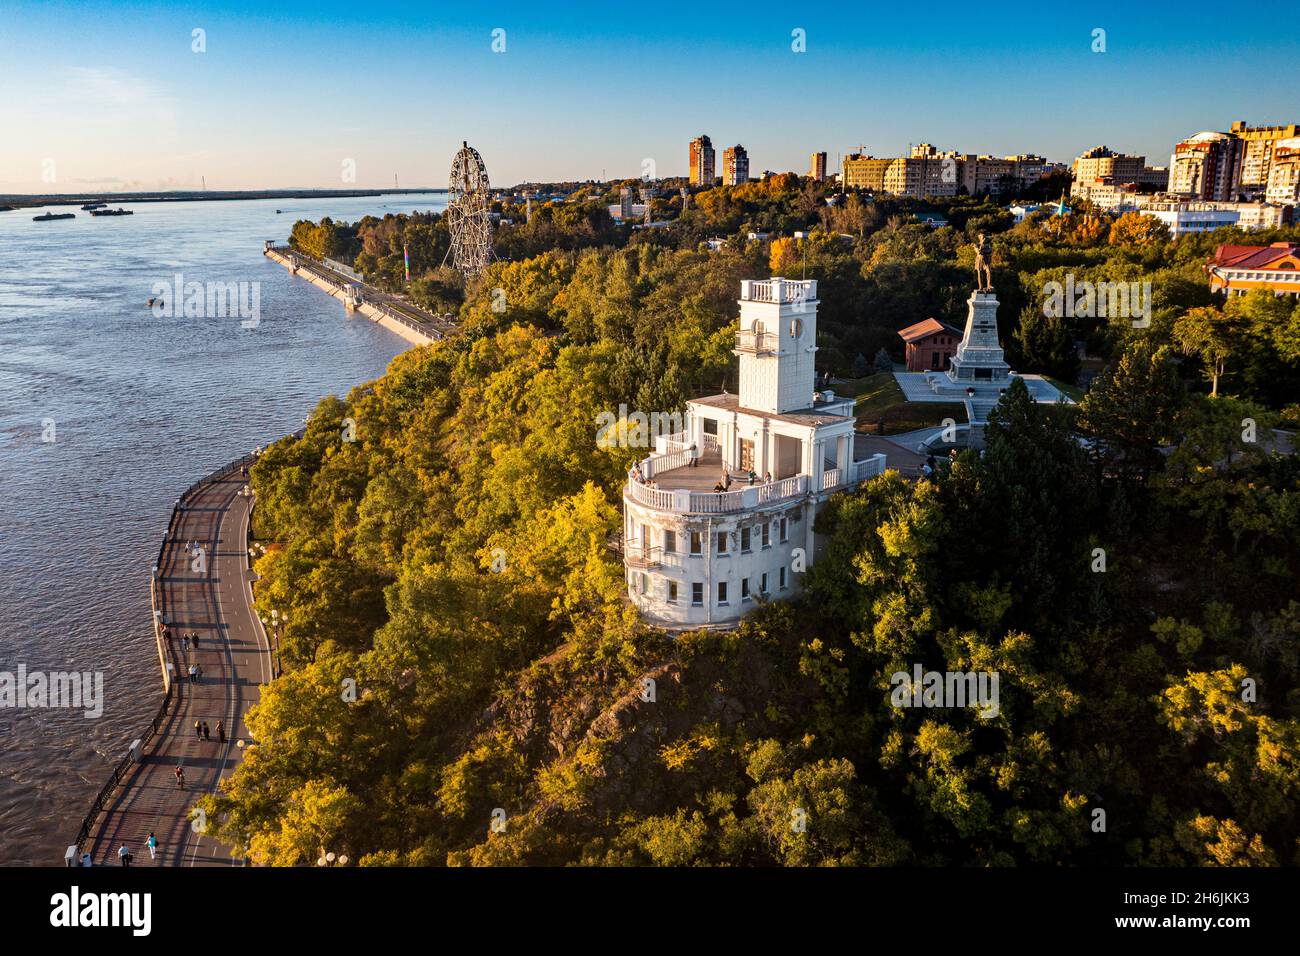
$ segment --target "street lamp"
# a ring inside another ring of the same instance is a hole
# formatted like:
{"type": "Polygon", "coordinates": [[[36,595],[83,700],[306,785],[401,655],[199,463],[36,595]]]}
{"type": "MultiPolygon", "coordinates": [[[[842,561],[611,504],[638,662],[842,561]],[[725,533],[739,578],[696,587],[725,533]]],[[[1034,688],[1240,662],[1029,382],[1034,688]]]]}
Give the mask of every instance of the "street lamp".
{"type": "Polygon", "coordinates": [[[289,623],[288,614],[280,615],[277,609],[271,609],[271,618],[269,622],[264,618],[260,618],[264,626],[270,625],[270,635],[273,647],[274,658],[273,676],[278,676],[282,673],[280,649],[280,629],[289,623]]]}

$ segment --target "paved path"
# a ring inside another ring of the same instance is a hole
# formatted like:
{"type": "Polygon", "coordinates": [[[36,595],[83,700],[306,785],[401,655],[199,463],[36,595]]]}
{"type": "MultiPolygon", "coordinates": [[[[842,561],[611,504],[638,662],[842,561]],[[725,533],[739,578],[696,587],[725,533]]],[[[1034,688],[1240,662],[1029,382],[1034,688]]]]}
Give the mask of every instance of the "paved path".
{"type": "Polygon", "coordinates": [[[305,269],[341,289],[349,285],[361,285],[366,304],[384,307],[403,318],[432,339],[444,339],[458,332],[458,327],[446,318],[429,312],[414,305],[404,296],[383,291],[372,285],[337,271],[310,256],[287,247],[277,247],[274,251],[297,262],[300,269],[305,269]]]}
{"type": "Polygon", "coordinates": [[[251,499],[239,494],[247,480],[237,468],[199,487],[178,506],[178,520],[163,552],[158,574],[160,607],[169,623],[168,657],[174,663],[176,692],[168,715],[139,764],[135,765],[106,805],[85,845],[95,865],[118,865],[118,848],[125,842],[138,866],[232,865],[229,850],[202,833],[190,816],[197,797],[215,790],[219,779],[229,775],[242,755],[241,743],[250,740],[244,720],[247,709],[260,698],[260,686],[272,678],[272,665],[264,631],[254,617],[246,548],[251,499]],[[211,740],[198,740],[194,728],[195,720],[208,721],[211,740]],[[193,545],[205,549],[207,570],[194,568],[193,545]],[[159,844],[157,858],[151,860],[144,841],[152,830],[159,844]],[[202,679],[193,685],[186,676],[190,662],[202,667],[202,679]],[[174,773],[176,766],[184,767],[186,790],[179,789],[174,773]],[[183,648],[182,635],[198,634],[198,647],[183,648]],[[226,743],[218,741],[217,721],[226,727],[226,743]]]}

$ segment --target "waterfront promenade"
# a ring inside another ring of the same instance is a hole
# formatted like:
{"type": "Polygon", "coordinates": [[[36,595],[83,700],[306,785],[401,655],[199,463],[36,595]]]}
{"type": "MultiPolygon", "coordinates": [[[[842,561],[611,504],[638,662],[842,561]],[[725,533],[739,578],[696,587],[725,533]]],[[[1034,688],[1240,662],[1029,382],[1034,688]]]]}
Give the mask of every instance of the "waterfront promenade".
{"type": "Polygon", "coordinates": [[[259,700],[261,686],[273,678],[273,665],[265,631],[254,614],[247,551],[252,499],[244,494],[246,458],[196,484],[177,504],[160,554],[153,584],[155,623],[167,697],[153,735],[144,740],[138,758],[122,765],[104,790],[82,829],[80,851],[89,852],[92,865],[119,865],[118,850],[124,843],[133,855],[134,866],[203,866],[240,864],[206,833],[206,821],[194,813],[194,803],[233,771],[250,739],[244,720],[249,707],[259,700]],[[198,740],[194,728],[195,720],[208,722],[211,740],[198,740]],[[156,859],[150,858],[145,842],[151,831],[159,842],[156,859]],[[191,663],[202,667],[201,680],[192,684],[187,675],[191,663]],[[178,787],[175,768],[184,768],[185,790],[178,787]],[[185,646],[184,636],[198,634],[198,647],[185,646]],[[217,721],[224,723],[226,741],[218,740],[217,721]],[[163,623],[168,628],[165,642],[161,636],[163,623]]]}
{"type": "Polygon", "coordinates": [[[335,297],[343,299],[347,307],[367,317],[417,345],[431,344],[455,334],[459,328],[446,316],[439,316],[416,307],[402,296],[385,292],[352,276],[346,275],[311,257],[287,247],[276,247],[268,241],[265,245],[264,255],[335,297]]]}

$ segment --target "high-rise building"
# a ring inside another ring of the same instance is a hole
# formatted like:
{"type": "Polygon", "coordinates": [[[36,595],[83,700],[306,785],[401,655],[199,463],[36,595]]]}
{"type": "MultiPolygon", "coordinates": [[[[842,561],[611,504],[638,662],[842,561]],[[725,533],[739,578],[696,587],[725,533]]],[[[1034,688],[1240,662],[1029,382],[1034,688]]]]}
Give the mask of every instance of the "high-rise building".
{"type": "Polygon", "coordinates": [[[1245,194],[1249,198],[1256,198],[1267,190],[1270,177],[1270,171],[1279,143],[1300,136],[1300,125],[1296,124],[1249,128],[1243,120],[1231,123],[1230,134],[1237,142],[1236,165],[1234,172],[1234,190],[1245,194]]]}
{"type": "Polygon", "coordinates": [[[715,152],[709,137],[703,134],[691,141],[689,149],[690,171],[689,180],[690,184],[707,186],[712,185],[715,177],[715,152]]]}
{"type": "Polygon", "coordinates": [[[827,154],[824,150],[820,152],[816,152],[811,155],[810,172],[810,177],[817,182],[822,182],[826,180],[827,160],[827,154]]]}
{"type": "Polygon", "coordinates": [[[1252,200],[1265,198],[1268,192],[1272,167],[1280,144],[1300,135],[1300,125],[1294,124],[1249,128],[1244,121],[1232,122],[1229,132],[1204,131],[1176,144],[1170,163],[1168,191],[1187,198],[1214,201],[1252,200]]]}
{"type": "Polygon", "coordinates": [[[749,161],[747,153],[744,147],[738,144],[724,150],[723,159],[723,184],[733,186],[748,182],[749,176],[749,161]]]}
{"type": "Polygon", "coordinates": [[[1238,140],[1229,134],[1211,131],[1204,131],[1176,145],[1170,161],[1168,189],[1170,193],[1195,199],[1224,201],[1234,199],[1236,195],[1234,178],[1237,162],[1238,140]]]}
{"type": "Polygon", "coordinates": [[[1272,158],[1265,196],[1267,202],[1282,204],[1300,204],[1300,136],[1276,141],[1273,146],[1272,158]]]}

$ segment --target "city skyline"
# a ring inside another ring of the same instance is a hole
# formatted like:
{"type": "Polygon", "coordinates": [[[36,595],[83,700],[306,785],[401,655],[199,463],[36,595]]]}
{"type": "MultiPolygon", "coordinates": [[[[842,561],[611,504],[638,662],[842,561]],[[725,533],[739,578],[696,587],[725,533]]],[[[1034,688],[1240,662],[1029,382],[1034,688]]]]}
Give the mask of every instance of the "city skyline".
{"type": "Polygon", "coordinates": [[[995,155],[1038,153],[1063,164],[1099,143],[1163,166],[1176,143],[1202,130],[1225,130],[1237,119],[1254,126],[1293,122],[1294,107],[1279,94],[1272,63],[1295,62],[1300,40],[1259,38],[1245,25],[1215,19],[1208,4],[1181,5],[1175,21],[1162,8],[1092,7],[1087,14],[1040,12],[1028,26],[1009,4],[993,8],[977,26],[966,22],[957,6],[940,7],[921,31],[904,11],[788,11],[760,4],[733,18],[678,17],[676,7],[621,19],[585,3],[551,15],[511,4],[475,15],[400,4],[376,10],[329,2],[300,13],[225,2],[218,12],[146,2],[121,11],[103,3],[16,5],[0,38],[0,81],[9,93],[0,109],[9,142],[0,159],[0,192],[30,193],[199,188],[376,188],[445,185],[451,157],[463,139],[480,149],[495,184],[641,177],[650,159],[655,177],[686,176],[688,140],[704,132],[717,144],[744,143],[753,169],[807,171],[809,153],[825,150],[829,172],[861,144],[874,156],[904,156],[914,143],[995,155]],[[1127,113],[1115,107],[1131,101],[1161,105],[1127,113]],[[1105,52],[1093,53],[1095,29],[1105,30],[1105,52]]]}

